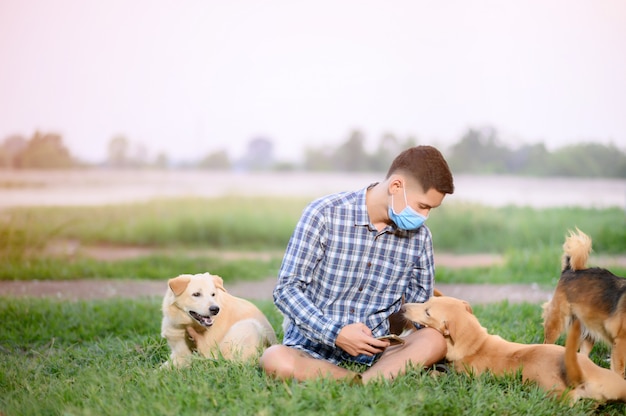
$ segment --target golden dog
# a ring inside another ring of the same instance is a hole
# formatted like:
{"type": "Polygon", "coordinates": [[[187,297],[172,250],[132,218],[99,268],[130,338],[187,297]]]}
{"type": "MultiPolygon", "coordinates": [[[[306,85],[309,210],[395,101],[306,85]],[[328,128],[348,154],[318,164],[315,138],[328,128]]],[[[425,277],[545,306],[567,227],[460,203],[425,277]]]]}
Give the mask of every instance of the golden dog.
{"type": "Polygon", "coordinates": [[[576,232],[570,231],[563,246],[562,273],[551,301],[543,305],[544,343],[554,343],[563,332],[567,330],[574,317],[581,321],[583,334],[581,353],[589,355],[595,341],[603,341],[612,346],[610,368],[623,378],[626,361],[626,279],[615,275],[603,268],[587,268],[587,262],[592,244],[591,238],[576,228],[576,232]]]}
{"type": "Polygon", "coordinates": [[[180,367],[187,364],[192,352],[196,351],[204,357],[213,358],[223,357],[229,360],[247,360],[257,357],[261,348],[277,342],[275,333],[270,323],[261,311],[249,301],[228,294],[224,287],[222,278],[208,273],[192,275],[185,274],[169,280],[167,290],[163,300],[162,309],[163,314],[161,334],[166,339],[171,350],[170,360],[162,366],[180,367]]]}
{"type": "Polygon", "coordinates": [[[601,401],[626,401],[626,381],[610,370],[597,366],[585,355],[577,353],[580,328],[578,324],[573,326],[565,348],[558,345],[534,344],[524,344],[509,342],[496,335],[490,335],[473,314],[470,305],[466,302],[453,297],[431,297],[425,303],[406,303],[405,308],[405,316],[412,321],[436,329],[443,334],[447,342],[447,360],[451,362],[456,370],[476,374],[480,374],[488,371],[496,375],[514,374],[521,368],[523,380],[530,380],[535,382],[550,394],[568,399],[572,402],[580,398],[589,398],[601,401]]]}

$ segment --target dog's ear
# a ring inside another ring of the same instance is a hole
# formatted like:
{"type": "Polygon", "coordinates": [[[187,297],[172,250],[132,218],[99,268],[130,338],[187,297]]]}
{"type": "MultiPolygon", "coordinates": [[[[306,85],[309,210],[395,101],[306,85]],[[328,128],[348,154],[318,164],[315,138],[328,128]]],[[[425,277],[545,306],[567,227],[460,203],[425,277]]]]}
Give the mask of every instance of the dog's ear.
{"type": "Polygon", "coordinates": [[[471,314],[473,314],[473,311],[470,304],[468,303],[469,302],[463,301],[466,311],[470,313],[471,314]]]}
{"type": "Polygon", "coordinates": [[[225,292],[226,292],[226,290],[223,283],[223,279],[220,276],[216,275],[212,275],[215,287],[225,292]]]}
{"type": "Polygon", "coordinates": [[[454,345],[455,340],[456,336],[456,327],[454,323],[454,321],[448,322],[450,321],[443,321],[442,324],[443,328],[442,333],[444,336],[449,338],[452,345],[454,345]]]}
{"type": "Polygon", "coordinates": [[[178,296],[184,292],[188,285],[191,279],[190,275],[180,275],[179,277],[173,278],[168,281],[168,285],[174,294],[178,296]]]}

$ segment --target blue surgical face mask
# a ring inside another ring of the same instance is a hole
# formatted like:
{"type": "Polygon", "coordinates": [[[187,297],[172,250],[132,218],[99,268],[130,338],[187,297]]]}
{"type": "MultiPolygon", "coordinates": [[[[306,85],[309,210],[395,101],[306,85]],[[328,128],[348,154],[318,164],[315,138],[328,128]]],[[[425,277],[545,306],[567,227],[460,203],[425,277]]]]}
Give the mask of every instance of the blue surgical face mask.
{"type": "Polygon", "coordinates": [[[399,213],[395,213],[393,206],[393,194],[391,197],[391,205],[388,209],[388,214],[390,218],[400,229],[407,230],[416,230],[422,226],[425,221],[426,221],[427,217],[420,214],[413,209],[408,205],[406,194],[406,190],[403,185],[403,189],[406,207],[399,213]]]}

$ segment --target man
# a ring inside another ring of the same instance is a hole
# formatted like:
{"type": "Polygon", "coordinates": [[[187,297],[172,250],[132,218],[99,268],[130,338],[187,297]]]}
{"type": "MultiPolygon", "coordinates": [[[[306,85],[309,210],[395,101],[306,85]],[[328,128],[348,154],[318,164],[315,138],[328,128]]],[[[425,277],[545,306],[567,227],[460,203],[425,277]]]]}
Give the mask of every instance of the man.
{"type": "Polygon", "coordinates": [[[446,345],[443,335],[431,328],[420,328],[407,336],[403,345],[393,346],[387,341],[375,338],[389,333],[389,316],[400,311],[402,302],[423,302],[433,295],[434,265],[431,232],[423,224],[432,209],[439,206],[446,195],[454,192],[453,178],[447,163],[439,151],[431,146],[417,146],[404,151],[395,158],[384,181],[355,192],[341,192],[315,200],[304,210],[287,247],[274,292],[274,302],[286,318],[283,344],[270,347],[262,355],[260,365],[267,373],[278,378],[304,380],[321,377],[367,382],[380,377],[391,379],[404,372],[408,364],[429,367],[445,357],[446,345]],[[368,369],[359,375],[339,365],[346,362],[354,362],[370,365],[368,369]]]}

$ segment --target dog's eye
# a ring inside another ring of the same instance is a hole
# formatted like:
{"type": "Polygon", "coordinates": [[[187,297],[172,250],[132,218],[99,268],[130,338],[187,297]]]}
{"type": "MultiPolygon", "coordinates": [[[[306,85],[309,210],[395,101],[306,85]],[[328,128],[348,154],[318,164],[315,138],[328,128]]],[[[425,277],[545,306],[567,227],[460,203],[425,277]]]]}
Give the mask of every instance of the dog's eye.
{"type": "Polygon", "coordinates": [[[213,297],[217,296],[216,295],[216,293],[214,292],[210,295],[213,297]]]}
{"type": "Polygon", "coordinates": [[[201,295],[201,293],[199,292],[196,292],[192,293],[192,296],[195,297],[200,297],[201,295]]]}
{"type": "Polygon", "coordinates": [[[429,317],[430,317],[430,314],[429,309],[425,309],[425,315],[429,317]]]}

